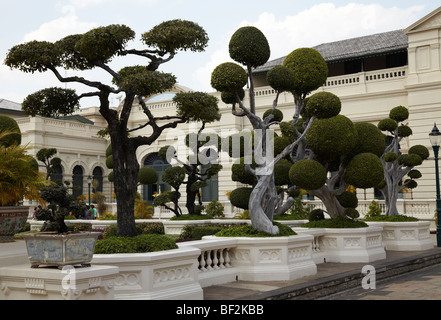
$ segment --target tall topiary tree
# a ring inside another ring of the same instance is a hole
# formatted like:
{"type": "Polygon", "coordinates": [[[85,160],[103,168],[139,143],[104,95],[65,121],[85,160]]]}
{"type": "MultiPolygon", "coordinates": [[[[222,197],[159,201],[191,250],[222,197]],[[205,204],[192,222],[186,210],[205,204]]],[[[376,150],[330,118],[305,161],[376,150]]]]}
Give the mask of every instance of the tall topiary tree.
{"type": "MultiPolygon", "coordinates": [[[[223,168],[218,162],[217,153],[219,149],[219,137],[215,134],[205,134],[204,130],[207,124],[220,120],[221,115],[219,111],[217,98],[204,93],[198,93],[197,100],[193,93],[178,93],[174,98],[180,112],[187,113],[194,112],[194,110],[204,110],[204,114],[194,115],[199,118],[201,125],[197,133],[191,133],[187,135],[185,142],[189,152],[188,160],[185,161],[179,158],[174,147],[170,146],[161,147],[159,154],[161,157],[170,163],[173,158],[177,162],[185,172],[186,179],[179,179],[180,181],[177,192],[181,184],[185,184],[186,194],[186,207],[189,214],[198,214],[195,210],[195,200],[197,195],[201,205],[200,189],[207,185],[206,181],[219,172],[223,168]],[[204,172],[201,171],[201,164],[210,164],[210,168],[204,172]],[[196,102],[202,106],[195,109],[196,102]],[[210,153],[209,157],[205,156],[207,152],[210,153]]],[[[162,197],[161,203],[165,204],[168,196],[170,202],[175,199],[173,195],[169,194],[162,197]]],[[[173,212],[179,216],[182,212],[177,207],[177,198],[173,212]]],[[[177,173],[176,169],[167,168],[168,171],[177,173]]],[[[170,184],[167,180],[164,181],[170,184]]]]}
{"type": "Polygon", "coordinates": [[[61,159],[58,157],[56,157],[57,152],[57,148],[42,148],[37,152],[36,157],[37,160],[43,163],[43,166],[46,170],[46,179],[48,180],[53,173],[55,172],[55,168],[61,165],[61,159]]]}
{"type": "Polygon", "coordinates": [[[29,73],[51,71],[61,83],[80,83],[91,90],[78,96],[73,89],[52,88],[44,89],[28,96],[23,103],[23,110],[31,115],[54,116],[69,114],[78,108],[80,99],[88,97],[98,97],[100,102],[100,112],[107,122],[112,148],[115,190],[117,201],[117,232],[119,236],[133,236],[137,235],[134,217],[134,205],[138,180],[139,164],[136,157],[136,151],[139,146],[150,145],[167,129],[190,120],[197,120],[197,115],[203,114],[202,110],[197,111],[198,105],[189,113],[156,117],[144,102],[144,97],[171,89],[177,83],[174,75],[157,71],[161,65],[173,59],[179,51],[201,52],[206,47],[208,40],[205,30],[194,22],[176,19],[161,23],[141,35],[141,40],[146,47],[142,49],[127,49],[128,42],[134,39],[136,32],[124,25],[111,25],[93,29],[83,34],[70,35],[54,43],[43,41],[33,41],[12,47],[4,60],[7,66],[29,73]],[[118,71],[114,70],[110,63],[117,57],[136,56],[146,60],[146,64],[125,67],[118,71]],[[133,104],[138,101],[146,117],[145,124],[133,129],[128,128],[128,123],[133,104]],[[85,78],[82,72],[96,68],[101,69],[113,78],[112,83],[106,83],[85,78]],[[110,108],[110,95],[125,93],[125,100],[119,112],[110,108]],[[150,128],[148,136],[137,135],[133,132],[146,127],[150,128]],[[79,74],[72,76],[64,76],[60,69],[69,69],[79,74]]]}
{"type": "Polygon", "coordinates": [[[381,157],[381,161],[384,169],[384,181],[377,186],[383,195],[386,203],[386,215],[391,216],[399,214],[397,207],[398,194],[405,188],[411,189],[416,188],[418,184],[415,180],[422,176],[420,170],[413,169],[429,157],[429,151],[424,145],[417,145],[410,147],[407,154],[402,154],[400,150],[400,144],[403,139],[412,135],[412,129],[403,123],[409,118],[409,112],[407,108],[403,106],[398,106],[390,110],[389,117],[378,122],[378,128],[386,133],[389,138],[390,143],[385,150],[381,157]]]}
{"type": "MultiPolygon", "coordinates": [[[[294,127],[299,123],[300,114],[304,106],[306,97],[310,92],[318,88],[325,82],[328,72],[326,62],[316,50],[303,48],[296,50],[288,56],[282,66],[278,66],[268,72],[268,82],[278,92],[272,108],[261,117],[256,114],[255,94],[252,73],[252,68],[262,65],[267,62],[270,55],[270,49],[266,38],[261,31],[254,27],[250,26],[238,29],[231,38],[229,46],[230,57],[235,61],[245,66],[246,70],[239,64],[231,62],[221,64],[214,69],[211,79],[211,86],[221,92],[222,101],[232,105],[232,114],[241,117],[247,117],[254,129],[254,147],[251,154],[245,156],[244,168],[240,168],[244,177],[244,170],[255,177],[255,182],[249,196],[248,207],[250,214],[252,225],[256,230],[277,234],[279,232],[277,227],[273,225],[272,219],[278,207],[283,208],[280,201],[282,197],[278,194],[275,181],[274,167],[281,159],[290,156],[295,146],[304,141],[304,136],[308,130],[311,123],[306,123],[301,133],[295,128],[294,141],[285,139],[272,139],[269,128],[280,123],[281,119],[281,113],[277,108],[279,94],[285,91],[293,93],[295,102],[294,113],[292,123],[294,127]],[[242,101],[244,97],[243,87],[249,82],[249,105],[245,106],[242,101]],[[279,147],[278,153],[274,156],[274,149],[266,147],[274,143],[279,147]],[[255,161],[255,167],[252,166],[251,159],[255,161]]],[[[250,189],[240,189],[241,197],[245,196],[250,189]]],[[[233,190],[230,198],[236,196],[233,190]]]]}

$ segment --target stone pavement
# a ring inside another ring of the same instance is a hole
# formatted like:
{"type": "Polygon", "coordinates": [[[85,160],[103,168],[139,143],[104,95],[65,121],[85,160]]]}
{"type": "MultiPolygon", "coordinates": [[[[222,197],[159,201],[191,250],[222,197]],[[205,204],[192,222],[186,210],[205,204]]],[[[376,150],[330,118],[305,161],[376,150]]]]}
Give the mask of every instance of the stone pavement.
{"type": "MultiPolygon", "coordinates": [[[[432,250],[408,252],[388,251],[386,259],[368,263],[323,263],[317,265],[317,274],[291,281],[256,282],[240,281],[204,288],[204,300],[290,300],[374,300],[378,299],[421,300],[441,300],[441,248],[434,247],[432,250]],[[376,289],[362,289],[362,280],[366,274],[361,272],[364,265],[372,265],[375,269],[375,279],[376,289]]],[[[24,241],[17,241],[10,243],[0,243],[0,267],[28,263],[24,241]]]]}

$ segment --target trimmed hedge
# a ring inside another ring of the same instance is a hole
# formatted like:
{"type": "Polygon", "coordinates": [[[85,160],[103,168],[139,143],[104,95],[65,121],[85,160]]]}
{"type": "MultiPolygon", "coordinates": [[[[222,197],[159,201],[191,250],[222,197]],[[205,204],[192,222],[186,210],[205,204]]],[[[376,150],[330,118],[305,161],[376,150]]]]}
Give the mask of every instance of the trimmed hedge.
{"type": "Polygon", "coordinates": [[[314,221],[311,221],[303,225],[302,226],[302,227],[309,228],[361,228],[368,227],[368,226],[365,222],[356,220],[353,220],[341,217],[335,217],[337,218],[314,221]]]}
{"type": "Polygon", "coordinates": [[[420,221],[416,218],[403,215],[385,216],[387,215],[376,215],[378,216],[373,216],[367,217],[363,220],[368,221],[392,222],[411,222],[420,221]]]}
{"type": "Polygon", "coordinates": [[[102,240],[98,240],[96,244],[94,254],[99,254],[131,253],[142,253],[160,251],[169,250],[178,248],[177,244],[170,238],[164,235],[152,234],[144,234],[133,237],[110,237],[102,240]]]}
{"type": "Polygon", "coordinates": [[[276,222],[274,222],[274,225],[278,226],[279,230],[279,234],[275,235],[268,233],[255,230],[251,225],[239,226],[233,226],[229,228],[224,229],[215,234],[215,236],[222,237],[277,237],[294,235],[298,234],[289,227],[284,225],[276,222]]]}

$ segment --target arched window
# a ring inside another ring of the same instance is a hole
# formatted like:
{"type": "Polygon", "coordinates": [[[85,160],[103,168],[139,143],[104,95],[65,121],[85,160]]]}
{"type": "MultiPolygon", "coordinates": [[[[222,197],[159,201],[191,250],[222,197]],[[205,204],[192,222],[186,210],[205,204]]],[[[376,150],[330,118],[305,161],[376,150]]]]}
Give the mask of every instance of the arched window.
{"type": "Polygon", "coordinates": [[[54,182],[58,184],[62,184],[63,180],[63,169],[61,165],[57,165],[59,166],[54,166],[53,169],[52,173],[50,175],[49,179],[54,182]]]}
{"type": "Polygon", "coordinates": [[[100,167],[95,167],[93,171],[92,184],[94,193],[99,192],[103,192],[103,169],[100,167]]]}
{"type": "Polygon", "coordinates": [[[158,153],[153,153],[148,155],[144,161],[144,166],[148,166],[153,168],[158,174],[158,180],[156,184],[150,185],[144,185],[143,190],[143,199],[147,201],[150,205],[152,203],[154,198],[153,195],[156,193],[172,190],[171,189],[170,185],[162,181],[162,175],[166,168],[170,167],[171,165],[165,161],[160,157],[159,157],[158,153]]]}
{"type": "MultiPolygon", "coordinates": [[[[207,182],[207,186],[202,188],[201,193],[202,191],[202,201],[205,202],[209,202],[213,200],[218,200],[218,176],[217,174],[205,181],[207,182]]],[[[202,165],[201,171],[203,175],[210,167],[210,164],[206,164],[208,165],[202,165]]]]}
{"type": "Polygon", "coordinates": [[[73,195],[75,199],[79,196],[83,194],[83,179],[84,171],[82,167],[77,165],[73,169],[72,186],[73,184],[73,195]]]}

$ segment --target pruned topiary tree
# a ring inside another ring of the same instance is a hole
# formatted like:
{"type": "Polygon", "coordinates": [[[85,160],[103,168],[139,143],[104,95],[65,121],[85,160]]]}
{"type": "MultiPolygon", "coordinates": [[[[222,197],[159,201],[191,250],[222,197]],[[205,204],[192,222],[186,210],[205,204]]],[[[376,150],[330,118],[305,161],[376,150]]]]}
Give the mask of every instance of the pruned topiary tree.
{"type": "MultiPolygon", "coordinates": [[[[251,153],[240,156],[244,158],[243,163],[237,163],[240,173],[234,173],[238,179],[245,178],[254,183],[251,188],[246,187],[233,191],[230,196],[235,205],[245,208],[247,201],[252,225],[256,230],[275,234],[279,232],[277,227],[272,224],[273,215],[289,208],[291,206],[283,204],[284,192],[277,193],[281,189],[276,187],[275,166],[285,157],[291,157],[294,147],[304,142],[304,137],[314,119],[315,111],[309,123],[304,123],[301,133],[295,126],[299,124],[300,114],[304,107],[307,95],[312,91],[323,85],[327,77],[328,71],[327,65],[322,56],[314,49],[302,48],[294,51],[288,55],[282,66],[278,66],[269,71],[267,75],[268,82],[277,92],[272,108],[261,117],[256,114],[255,94],[252,72],[254,68],[266,63],[270,55],[270,50],[267,39],[260,30],[251,26],[238,29],[231,38],[229,46],[230,57],[241,65],[231,62],[221,64],[212,71],[211,86],[221,93],[222,102],[232,105],[232,114],[241,117],[247,117],[253,127],[253,135],[250,140],[254,141],[251,153]],[[270,126],[279,125],[284,115],[277,108],[279,95],[284,91],[293,93],[295,104],[294,112],[291,123],[285,127],[287,134],[280,137],[273,137],[270,126]],[[243,104],[244,93],[243,87],[249,82],[249,106],[243,104]],[[252,174],[250,178],[246,173],[252,174]]],[[[288,175],[289,168],[286,164],[279,167],[277,177],[283,170],[288,175]]],[[[293,203],[294,199],[288,196],[287,202],[293,203]]],[[[289,194],[289,187],[285,190],[289,194]]]]}
{"type": "Polygon", "coordinates": [[[410,147],[407,154],[402,154],[400,150],[400,142],[405,138],[413,134],[411,128],[403,123],[409,116],[409,112],[407,108],[403,106],[398,106],[390,109],[389,117],[382,120],[378,123],[378,128],[387,133],[390,142],[381,157],[381,161],[384,169],[384,179],[377,187],[381,192],[384,197],[386,205],[386,215],[391,216],[398,215],[397,203],[398,195],[403,189],[407,188],[412,189],[416,188],[418,184],[415,180],[422,176],[419,170],[414,169],[415,166],[421,165],[423,161],[429,157],[429,151],[424,145],[417,145],[410,147]],[[405,179],[406,175],[409,178],[405,179]]]}
{"type": "MultiPolygon", "coordinates": [[[[178,176],[180,182],[175,191],[179,193],[164,195],[158,200],[155,199],[157,204],[166,206],[166,203],[171,201],[175,203],[174,209],[170,209],[179,217],[182,212],[178,205],[178,200],[180,196],[179,187],[184,183],[186,190],[186,207],[189,214],[198,214],[197,210],[195,210],[195,200],[197,195],[199,200],[199,205],[202,205],[200,189],[207,185],[206,181],[217,174],[223,167],[218,163],[219,137],[215,134],[205,134],[204,130],[207,124],[220,120],[221,116],[219,111],[217,98],[208,94],[199,92],[200,93],[178,93],[174,98],[178,108],[178,113],[189,114],[195,113],[192,118],[202,123],[197,133],[192,132],[187,135],[185,143],[190,153],[186,161],[180,159],[173,146],[165,146],[160,149],[159,156],[171,164],[172,159],[178,162],[184,173],[184,177],[178,176]],[[201,166],[203,164],[209,164],[210,168],[203,172],[201,166]]],[[[165,182],[169,183],[166,178],[174,180],[174,174],[168,175],[167,173],[163,178],[165,182]]],[[[177,172],[176,169],[167,168],[165,172],[177,172]]]]}
{"type": "Polygon", "coordinates": [[[199,52],[204,50],[209,40],[204,28],[191,21],[176,19],[161,23],[141,35],[141,40],[146,47],[142,49],[131,49],[127,48],[129,42],[135,38],[135,31],[124,25],[111,25],[93,29],[83,34],[70,35],[56,42],[34,41],[14,46],[8,53],[4,63],[8,66],[29,73],[50,71],[63,84],[75,83],[83,85],[90,90],[80,95],[70,88],[52,88],[44,89],[28,96],[23,103],[23,110],[30,115],[55,116],[70,114],[79,106],[80,99],[88,97],[99,97],[99,112],[107,122],[112,147],[114,180],[117,203],[117,218],[118,236],[136,236],[136,229],[134,215],[134,206],[137,188],[139,167],[136,155],[138,147],[152,144],[167,128],[175,128],[178,124],[195,119],[195,115],[202,114],[202,110],[197,110],[199,106],[195,105],[190,115],[185,112],[175,115],[156,117],[145,104],[144,97],[163,92],[174,87],[176,83],[176,77],[171,74],[158,71],[160,66],[174,58],[179,51],[188,51],[199,52]],[[136,56],[146,60],[146,64],[125,67],[118,71],[112,68],[111,63],[116,57],[136,56]],[[136,128],[128,129],[128,123],[134,102],[139,103],[146,117],[145,123],[136,128]],[[102,70],[111,76],[113,82],[109,83],[86,79],[82,72],[96,68],[102,70]],[[112,94],[125,94],[125,99],[119,111],[110,108],[110,98],[112,94]],[[150,128],[148,136],[135,135],[135,131],[146,127],[150,128]],[[70,69],[78,75],[64,76],[60,69],[70,69]]]}

